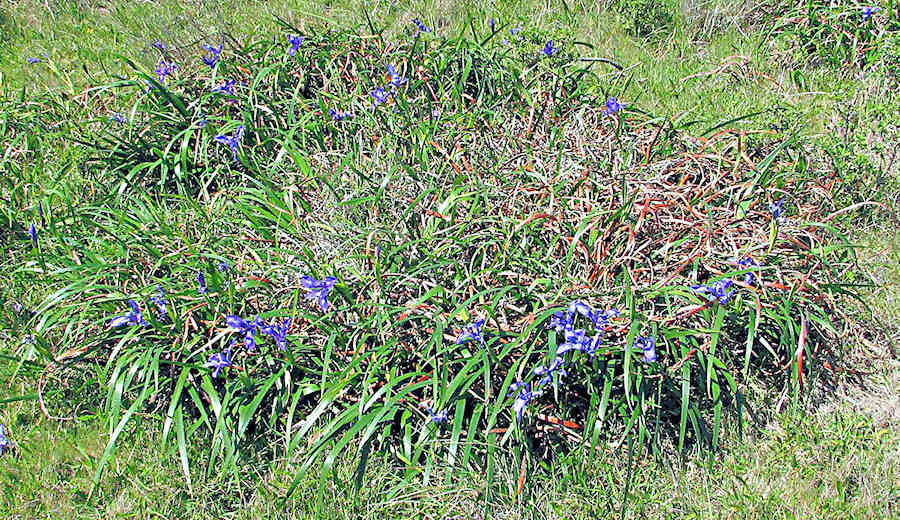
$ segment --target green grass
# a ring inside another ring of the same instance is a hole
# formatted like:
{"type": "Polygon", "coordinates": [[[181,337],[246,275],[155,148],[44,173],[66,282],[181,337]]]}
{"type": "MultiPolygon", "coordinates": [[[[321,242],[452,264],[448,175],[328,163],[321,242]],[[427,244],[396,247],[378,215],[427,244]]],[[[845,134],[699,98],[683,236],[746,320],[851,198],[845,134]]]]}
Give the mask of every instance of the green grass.
{"type": "Polygon", "coordinates": [[[887,253],[856,246],[896,208],[895,127],[879,123],[898,103],[889,93],[897,39],[890,13],[876,38],[856,29],[854,6],[787,10],[780,19],[734,4],[683,5],[646,38],[632,37],[630,5],[377,3],[228,2],[88,5],[24,2],[0,12],[3,159],[3,286],[3,421],[18,446],[0,479],[7,511],[24,517],[156,515],[184,517],[494,517],[859,517],[892,515],[898,430],[888,410],[897,370],[883,346],[896,337],[897,240],[884,241],[887,253]],[[562,336],[544,331],[543,322],[577,296],[602,309],[619,307],[597,359],[568,354],[569,376],[515,424],[508,385],[549,361],[562,336]],[[258,354],[240,353],[222,379],[200,366],[236,336],[224,328],[224,314],[294,319],[286,353],[262,335],[258,354]],[[750,254],[761,263],[762,289],[746,289],[730,305],[705,305],[686,285],[745,273],[727,259],[750,254]],[[215,77],[244,79],[232,104],[208,89],[217,82],[199,61],[199,42],[223,39],[227,47],[215,77]],[[368,90],[384,81],[385,63],[396,63],[410,80],[390,104],[371,111],[368,90]],[[328,315],[304,301],[301,274],[339,277],[328,315]],[[180,68],[164,89],[144,90],[159,54],[148,45],[159,36],[180,68]],[[863,400],[852,375],[875,359],[884,397],[863,400]],[[145,328],[107,329],[132,297],[151,323],[145,328]],[[651,333],[657,338],[660,364],[648,364],[622,346],[651,333]],[[453,343],[463,324],[486,317],[487,345],[453,343]],[[212,137],[241,125],[247,129],[236,160],[212,137]],[[850,31],[857,39],[822,38],[812,14],[850,31]],[[604,119],[599,112],[609,94],[629,103],[624,117],[604,119]],[[787,194],[788,221],[776,227],[765,207],[787,194]],[[164,286],[169,303],[165,320],[151,313],[155,284],[164,286]],[[284,39],[293,31],[308,37],[296,58],[286,57],[284,39]],[[446,428],[428,424],[421,403],[450,413],[446,428]],[[414,15],[436,29],[437,36],[408,37],[414,15]],[[553,59],[536,60],[536,52],[551,37],[563,50],[553,59]],[[333,124],[324,112],[331,107],[354,110],[356,118],[333,124]],[[522,40],[503,46],[506,29],[521,24],[522,40]],[[39,248],[30,248],[27,224],[37,223],[39,248]],[[855,402],[806,413],[822,400],[855,402]],[[196,273],[205,272],[210,291],[197,294],[196,273]],[[488,16],[504,25],[489,41],[488,16]],[[115,111],[127,115],[122,127],[107,121],[115,111]],[[218,274],[215,263],[226,258],[232,269],[218,274]],[[581,60],[601,56],[623,67],[581,60]],[[796,15],[809,24],[778,26],[796,15]],[[576,425],[552,427],[554,416],[576,425]],[[866,305],[846,306],[858,294],[866,305]],[[48,53],[39,65],[24,61],[48,53]]]}

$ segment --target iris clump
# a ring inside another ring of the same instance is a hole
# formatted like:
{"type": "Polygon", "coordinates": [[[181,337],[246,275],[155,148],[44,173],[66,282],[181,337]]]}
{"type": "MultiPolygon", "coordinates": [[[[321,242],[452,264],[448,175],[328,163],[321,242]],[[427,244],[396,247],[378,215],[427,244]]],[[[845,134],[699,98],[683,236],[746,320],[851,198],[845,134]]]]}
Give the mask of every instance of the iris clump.
{"type": "Polygon", "coordinates": [[[483,319],[479,319],[472,323],[466,325],[456,340],[457,345],[461,344],[467,341],[474,341],[484,345],[485,343],[481,330],[485,320],[483,319]]]}
{"type": "Polygon", "coordinates": [[[207,368],[212,368],[213,370],[211,376],[216,379],[219,376],[223,369],[228,368],[233,366],[231,356],[231,345],[225,351],[213,354],[203,366],[207,368]]]}
{"type": "Polygon", "coordinates": [[[732,288],[734,282],[730,279],[721,279],[709,284],[700,284],[689,286],[692,291],[699,294],[706,294],[710,302],[716,300],[721,304],[726,304],[732,297],[737,289],[732,288]]]}
{"type": "Polygon", "coordinates": [[[126,314],[114,317],[109,322],[109,326],[114,328],[126,325],[134,325],[145,326],[149,324],[145,321],[138,305],[134,300],[129,300],[128,303],[130,309],[126,314]]]}
{"type": "Polygon", "coordinates": [[[233,136],[230,137],[224,134],[215,136],[216,141],[229,147],[233,155],[233,160],[237,160],[238,147],[244,132],[244,125],[239,125],[233,136]]]}
{"type": "Polygon", "coordinates": [[[223,49],[223,43],[217,46],[213,46],[208,44],[203,44],[202,48],[207,51],[207,54],[202,57],[203,62],[212,69],[213,69],[220,59],[220,55],[223,49]]]}
{"type": "Polygon", "coordinates": [[[310,276],[306,275],[301,278],[301,282],[303,286],[307,291],[306,298],[310,300],[316,300],[323,312],[327,312],[329,307],[328,294],[334,287],[337,282],[337,278],[329,276],[320,281],[313,278],[310,276]]]}
{"type": "Polygon", "coordinates": [[[290,47],[288,50],[288,54],[291,56],[295,56],[304,40],[304,36],[291,35],[293,36],[289,36],[288,41],[290,47]]]}

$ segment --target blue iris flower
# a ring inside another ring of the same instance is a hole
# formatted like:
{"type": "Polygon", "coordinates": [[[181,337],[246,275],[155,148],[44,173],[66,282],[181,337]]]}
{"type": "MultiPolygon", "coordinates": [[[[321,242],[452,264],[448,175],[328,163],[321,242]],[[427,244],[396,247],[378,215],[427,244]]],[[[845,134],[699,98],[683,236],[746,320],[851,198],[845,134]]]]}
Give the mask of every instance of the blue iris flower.
{"type": "Polygon", "coordinates": [[[558,47],[554,47],[552,40],[548,40],[545,45],[542,51],[545,56],[550,57],[560,49],[558,47]]]}
{"type": "Polygon", "coordinates": [[[602,111],[602,115],[607,116],[612,115],[618,112],[626,107],[627,105],[618,101],[615,97],[609,97],[602,111]]]}
{"type": "Polygon", "coordinates": [[[306,298],[312,300],[316,300],[323,312],[327,312],[329,304],[327,298],[329,293],[334,287],[337,282],[337,278],[329,276],[320,281],[315,279],[305,274],[301,279],[301,283],[307,291],[306,298]]]}
{"type": "Polygon", "coordinates": [[[202,48],[209,52],[202,57],[203,62],[212,69],[213,69],[219,60],[221,53],[223,49],[223,44],[216,46],[218,47],[206,44],[202,44],[202,48]]]}
{"type": "Polygon", "coordinates": [[[3,425],[0,423],[0,455],[2,455],[5,451],[10,449],[15,445],[6,437],[6,433],[3,425]]]}
{"type": "Polygon", "coordinates": [[[427,405],[426,403],[422,403],[420,406],[425,409],[429,416],[427,421],[432,423],[441,424],[446,423],[448,419],[448,412],[445,410],[435,413],[431,406],[427,405]]]}
{"type": "Polygon", "coordinates": [[[127,121],[125,117],[120,113],[115,113],[107,119],[110,122],[115,122],[119,124],[125,124],[127,121]]]}
{"type": "Polygon", "coordinates": [[[385,91],[384,87],[379,87],[369,92],[371,97],[372,95],[373,101],[373,106],[377,106],[385,102],[390,94],[385,91]]]}
{"type": "Polygon", "coordinates": [[[517,26],[519,27],[509,29],[509,32],[511,36],[516,36],[521,32],[522,28],[521,26],[517,26]]]}
{"type": "Polygon", "coordinates": [[[557,356],[549,367],[539,366],[532,371],[536,375],[542,376],[536,386],[540,387],[552,382],[554,373],[559,374],[559,377],[566,377],[567,373],[564,367],[565,360],[561,357],[557,356]]]}
{"type": "Polygon", "coordinates": [[[210,91],[218,93],[225,95],[232,96],[235,94],[234,89],[235,81],[232,79],[226,79],[223,84],[215,86],[210,91]]]}
{"type": "Polygon", "coordinates": [[[216,264],[216,268],[218,272],[223,273],[228,271],[230,267],[230,266],[228,261],[218,261],[216,264]]]}
{"type": "Polygon", "coordinates": [[[417,27],[417,31],[416,34],[418,34],[418,32],[423,32],[428,33],[432,30],[418,19],[414,17],[413,22],[417,27]]]}
{"type": "Polygon", "coordinates": [[[33,64],[40,63],[42,60],[40,58],[34,57],[28,57],[26,61],[28,62],[26,63],[33,64]]]}
{"type": "Polygon", "coordinates": [[[493,17],[492,16],[489,20],[489,26],[491,31],[494,32],[495,30],[495,21],[493,17]]]}
{"type": "MultiPolygon", "coordinates": [[[[737,262],[740,266],[746,269],[755,268],[761,267],[751,257],[747,257],[737,262]]],[[[753,285],[755,281],[755,277],[754,273],[745,273],[744,278],[745,284],[749,285],[753,285]]]]}
{"type": "Polygon", "coordinates": [[[340,121],[351,118],[353,117],[353,113],[350,111],[343,112],[332,108],[328,112],[334,121],[340,121]]]}
{"type": "Polygon", "coordinates": [[[197,274],[198,292],[199,294],[203,295],[207,294],[207,286],[204,273],[200,272],[197,274]]]}
{"type": "Polygon", "coordinates": [[[734,282],[730,279],[722,279],[709,284],[700,284],[690,286],[691,290],[699,294],[707,294],[709,301],[716,300],[721,304],[727,303],[732,297],[736,290],[732,288],[734,282]]]}
{"type": "Polygon", "coordinates": [[[284,351],[287,349],[286,338],[287,334],[292,322],[291,318],[286,318],[280,324],[264,325],[259,330],[264,334],[268,335],[273,338],[279,350],[284,351]]]}
{"type": "Polygon", "coordinates": [[[126,325],[136,325],[145,326],[149,324],[144,319],[137,303],[133,300],[129,300],[128,303],[130,311],[123,315],[113,317],[109,322],[109,326],[114,328],[126,325]]]}
{"type": "Polygon", "coordinates": [[[157,38],[152,42],[152,46],[157,49],[161,51],[165,51],[166,50],[166,46],[165,45],[161,40],[157,38]]]}
{"type": "Polygon", "coordinates": [[[783,205],[786,197],[783,197],[776,202],[769,204],[769,210],[772,215],[773,219],[780,225],[784,224],[785,220],[783,205]]]}
{"type": "Polygon", "coordinates": [[[223,369],[233,366],[231,356],[231,345],[225,351],[214,354],[209,358],[208,362],[203,365],[204,367],[213,369],[211,376],[214,378],[218,377],[223,369]]]}
{"type": "Polygon", "coordinates": [[[37,248],[38,244],[37,232],[34,224],[33,222],[29,224],[28,233],[32,241],[33,247],[33,248],[37,248]]]}
{"type": "Polygon", "coordinates": [[[156,285],[157,294],[150,297],[150,302],[156,305],[159,312],[160,318],[164,317],[167,313],[167,303],[165,299],[165,293],[161,285],[156,285]]]}
{"type": "Polygon", "coordinates": [[[241,318],[235,315],[226,315],[226,325],[231,328],[244,335],[244,345],[250,352],[256,349],[255,333],[262,324],[262,320],[258,316],[252,320],[248,321],[241,318]]]}
{"type": "Polygon", "coordinates": [[[652,336],[648,338],[639,337],[635,340],[634,345],[635,348],[640,348],[643,352],[643,360],[646,362],[657,362],[657,356],[655,346],[655,338],[652,336]]]}
{"type": "Polygon", "coordinates": [[[517,421],[521,421],[525,408],[529,403],[532,400],[543,395],[543,391],[539,390],[531,391],[530,383],[518,382],[510,385],[510,391],[519,391],[519,394],[517,395],[513,405],[513,409],[517,417],[517,421]]]}
{"type": "Polygon", "coordinates": [[[457,346],[467,341],[474,341],[484,345],[485,343],[481,330],[485,320],[483,318],[466,325],[462,330],[456,341],[457,346]]]}
{"type": "Polygon", "coordinates": [[[570,351],[575,350],[581,351],[587,343],[591,342],[591,339],[587,337],[585,329],[575,329],[570,326],[564,330],[564,343],[558,346],[556,352],[556,356],[561,356],[570,351]]]}
{"type": "Polygon", "coordinates": [[[238,147],[244,132],[244,125],[240,125],[236,130],[233,136],[231,137],[224,135],[217,135],[214,139],[218,142],[227,145],[233,154],[233,158],[236,162],[237,159],[238,147]]]}
{"type": "Polygon", "coordinates": [[[174,62],[166,61],[165,59],[161,59],[156,67],[155,72],[160,83],[164,83],[167,77],[173,74],[176,69],[177,71],[177,66],[174,62]]]}
{"type": "Polygon", "coordinates": [[[875,13],[881,11],[881,7],[864,6],[861,11],[862,15],[863,22],[867,20],[875,13]]]}
{"type": "Polygon", "coordinates": [[[289,56],[295,56],[300,46],[304,40],[304,36],[297,36],[293,35],[288,37],[288,41],[290,45],[288,52],[289,56]]]}
{"type": "Polygon", "coordinates": [[[388,86],[395,88],[399,87],[408,81],[407,79],[401,76],[396,70],[393,64],[389,64],[387,67],[387,71],[389,78],[388,86]]]}

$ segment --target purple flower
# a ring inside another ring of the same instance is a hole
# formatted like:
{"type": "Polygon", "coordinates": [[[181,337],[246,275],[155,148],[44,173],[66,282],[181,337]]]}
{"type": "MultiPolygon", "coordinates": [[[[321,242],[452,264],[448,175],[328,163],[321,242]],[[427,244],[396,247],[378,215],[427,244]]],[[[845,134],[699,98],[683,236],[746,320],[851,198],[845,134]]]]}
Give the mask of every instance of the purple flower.
{"type": "Polygon", "coordinates": [[[690,287],[693,292],[700,294],[707,294],[709,300],[716,300],[721,304],[725,304],[730,300],[736,290],[731,288],[734,282],[730,279],[721,279],[709,284],[703,284],[693,285],[690,287]]]}
{"type": "Polygon", "coordinates": [[[158,64],[155,70],[159,83],[164,83],[167,77],[173,74],[176,69],[177,71],[177,66],[174,62],[166,61],[165,59],[161,59],[158,64]]]}
{"type": "Polygon", "coordinates": [[[152,46],[157,49],[161,51],[165,51],[166,50],[166,46],[165,45],[161,40],[157,38],[152,42],[152,46]]]}
{"type": "Polygon", "coordinates": [[[517,26],[519,27],[509,29],[509,32],[511,36],[515,36],[519,34],[521,32],[522,28],[521,26],[517,26]]]}
{"type": "MultiPolygon", "coordinates": [[[[751,257],[747,257],[737,262],[740,266],[746,269],[756,268],[761,267],[751,257]]],[[[744,278],[745,284],[749,285],[753,285],[755,281],[755,277],[754,273],[745,273],[744,278]]]]}
{"type": "Polygon", "coordinates": [[[442,424],[447,422],[448,417],[448,412],[445,410],[435,413],[431,407],[425,403],[422,403],[420,406],[425,409],[429,416],[427,422],[438,424],[442,424]]]}
{"type": "Polygon", "coordinates": [[[328,112],[334,121],[340,121],[351,118],[353,117],[353,113],[349,111],[343,112],[337,110],[331,107],[328,112]]]}
{"type": "Polygon", "coordinates": [[[226,315],[226,325],[231,328],[244,335],[244,345],[250,352],[256,349],[255,335],[256,331],[262,324],[262,320],[258,316],[250,321],[245,320],[235,315],[226,315]]]}
{"type": "Polygon", "coordinates": [[[223,273],[228,271],[230,267],[229,263],[226,259],[226,261],[218,261],[216,264],[216,268],[218,272],[223,273]]]}
{"type": "Polygon", "coordinates": [[[485,320],[483,318],[466,325],[462,330],[455,343],[458,345],[470,340],[475,341],[483,345],[486,344],[481,331],[481,330],[485,320]]]}
{"type": "Polygon", "coordinates": [[[6,436],[4,426],[0,423],[0,455],[2,455],[5,450],[11,449],[14,445],[6,436]]]}
{"type": "Polygon", "coordinates": [[[233,136],[231,137],[224,135],[217,135],[214,139],[218,142],[227,145],[233,154],[233,158],[236,162],[237,158],[238,147],[244,132],[244,125],[237,126],[237,128],[233,136]]]}
{"type": "Polygon", "coordinates": [[[165,299],[165,293],[161,285],[156,285],[157,295],[150,297],[150,302],[154,304],[158,307],[160,318],[164,317],[167,313],[167,303],[165,299]]]}
{"type": "Polygon", "coordinates": [[[320,281],[315,279],[305,274],[301,279],[301,283],[307,291],[306,298],[310,300],[316,300],[323,312],[327,312],[329,304],[327,298],[329,293],[334,287],[337,282],[337,278],[329,276],[320,281]]]}
{"type": "Polygon", "coordinates": [[[570,351],[575,350],[582,351],[585,345],[591,343],[591,339],[586,336],[586,331],[583,329],[573,329],[571,326],[565,329],[564,334],[565,340],[563,344],[558,346],[556,352],[556,356],[561,356],[570,351]]]}
{"type": "Polygon", "coordinates": [[[293,35],[288,37],[288,41],[290,45],[288,52],[289,56],[295,56],[300,46],[304,40],[304,36],[297,36],[293,35]]]}
{"type": "Polygon", "coordinates": [[[542,377],[539,381],[536,386],[540,387],[552,382],[554,373],[558,373],[560,377],[566,377],[567,373],[563,366],[565,361],[562,357],[557,356],[549,367],[539,366],[534,369],[533,373],[542,377]]]}
{"type": "Polygon", "coordinates": [[[373,106],[377,106],[385,102],[390,95],[385,91],[384,87],[379,87],[369,92],[373,99],[373,106]]]}
{"type": "Polygon", "coordinates": [[[113,318],[109,321],[109,326],[114,328],[126,325],[136,325],[145,326],[149,324],[144,319],[137,303],[133,300],[129,300],[128,303],[130,311],[123,315],[117,316],[113,318]]]}
{"type": "Polygon", "coordinates": [[[37,232],[34,224],[33,222],[29,224],[28,233],[32,241],[33,247],[33,248],[37,248],[38,244],[37,232]]]}
{"type": "Polygon", "coordinates": [[[231,345],[225,351],[214,354],[209,358],[208,362],[203,365],[203,367],[213,369],[211,376],[214,378],[218,377],[223,369],[233,366],[231,356],[231,345]]]}
{"type": "Polygon", "coordinates": [[[557,311],[552,315],[549,323],[548,324],[548,328],[553,329],[558,332],[562,332],[571,326],[572,324],[567,315],[564,311],[557,311]]]}
{"type": "Polygon", "coordinates": [[[417,27],[416,35],[419,32],[423,32],[427,33],[431,32],[431,29],[427,26],[422,23],[419,19],[415,18],[414,17],[413,22],[417,27]]]}
{"type": "Polygon", "coordinates": [[[769,204],[769,210],[772,215],[773,219],[780,225],[784,224],[785,220],[783,205],[785,198],[784,196],[776,202],[769,204]]]}
{"type": "Polygon", "coordinates": [[[205,50],[209,52],[202,57],[203,62],[212,69],[213,69],[219,60],[223,48],[223,44],[216,46],[209,45],[204,43],[201,47],[205,50]]]}
{"type": "Polygon", "coordinates": [[[234,95],[234,89],[235,81],[231,79],[226,79],[223,84],[213,87],[210,91],[225,95],[232,96],[234,95]]]}
{"type": "Polygon", "coordinates": [[[124,116],[120,113],[115,113],[107,119],[110,122],[115,122],[119,124],[125,124],[127,121],[124,116]]]}
{"type": "Polygon", "coordinates": [[[875,13],[881,11],[881,7],[864,6],[861,11],[862,15],[863,22],[867,20],[875,13]]]}
{"type": "Polygon", "coordinates": [[[646,362],[657,362],[657,357],[655,347],[655,338],[652,336],[648,338],[640,337],[635,340],[634,345],[635,348],[640,348],[643,352],[643,360],[646,362]]]}
{"type": "Polygon", "coordinates": [[[558,47],[554,47],[552,40],[548,40],[545,45],[542,51],[545,56],[550,57],[560,49],[558,47]]]}
{"type": "Polygon", "coordinates": [[[607,116],[612,115],[618,112],[627,106],[625,103],[621,103],[614,97],[610,97],[607,101],[604,108],[602,110],[602,115],[607,116]]]}
{"type": "Polygon", "coordinates": [[[207,124],[208,122],[206,117],[204,115],[201,120],[198,123],[198,127],[200,128],[204,128],[207,124]]]}
{"type": "Polygon", "coordinates": [[[543,391],[539,390],[531,391],[530,384],[522,382],[517,382],[510,385],[510,391],[520,391],[514,402],[513,407],[518,421],[521,421],[525,408],[531,400],[543,395],[543,391]]]}
{"type": "Polygon", "coordinates": [[[489,26],[491,31],[494,32],[495,30],[495,21],[493,17],[492,16],[489,20],[489,26]]]}
{"type": "Polygon", "coordinates": [[[203,295],[207,294],[207,286],[204,273],[200,271],[197,275],[198,291],[199,294],[203,295]]]}
{"type": "Polygon", "coordinates": [[[286,340],[287,333],[290,327],[292,322],[291,318],[286,318],[280,324],[266,325],[261,326],[260,331],[264,334],[271,336],[274,339],[279,350],[284,351],[287,349],[286,340]]]}
{"type": "Polygon", "coordinates": [[[393,64],[389,64],[387,67],[387,71],[389,78],[388,86],[392,87],[394,89],[402,85],[407,82],[407,79],[402,77],[396,70],[393,64]]]}
{"type": "Polygon", "coordinates": [[[28,62],[26,63],[33,64],[40,63],[42,60],[40,58],[34,57],[28,57],[26,61],[28,62]]]}

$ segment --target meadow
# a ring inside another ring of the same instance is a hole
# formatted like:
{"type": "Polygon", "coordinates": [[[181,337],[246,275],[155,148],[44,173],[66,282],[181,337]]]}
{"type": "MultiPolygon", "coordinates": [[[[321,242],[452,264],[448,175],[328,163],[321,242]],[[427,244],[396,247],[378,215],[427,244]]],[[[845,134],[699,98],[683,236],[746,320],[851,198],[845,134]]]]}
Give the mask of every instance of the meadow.
{"type": "Polygon", "coordinates": [[[387,2],[331,1],[62,2],[29,0],[0,7],[0,110],[3,260],[0,264],[0,509],[10,518],[888,518],[900,516],[900,378],[896,342],[900,337],[899,114],[900,4],[615,0],[604,2],[387,2]]]}

